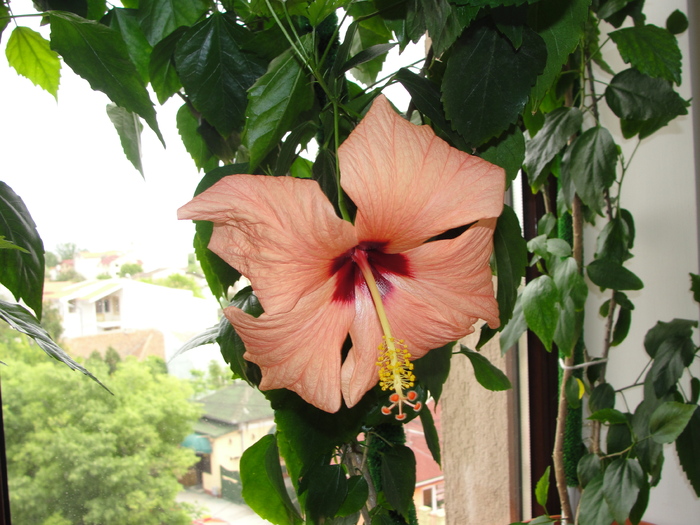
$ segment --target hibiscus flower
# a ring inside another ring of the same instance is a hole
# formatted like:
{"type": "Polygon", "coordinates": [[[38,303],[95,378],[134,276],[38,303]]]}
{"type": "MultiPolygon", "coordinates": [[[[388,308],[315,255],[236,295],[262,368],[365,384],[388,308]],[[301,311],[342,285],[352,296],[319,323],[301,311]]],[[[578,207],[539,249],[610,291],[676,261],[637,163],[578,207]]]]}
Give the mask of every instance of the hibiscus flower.
{"type": "Polygon", "coordinates": [[[338,150],[342,188],[357,207],[354,224],[339,218],[316,181],[284,177],[234,175],[224,178],[177,211],[180,219],[208,220],[215,223],[209,248],[248,278],[265,312],[258,319],[232,306],[224,312],[247,347],[244,358],[259,365],[262,375],[260,390],[288,388],[323,411],[336,412],[343,401],[351,408],[379,381],[383,389],[393,390],[390,409],[398,403],[400,419],[404,417],[402,404],[416,404],[411,361],[472,332],[479,318],[494,328],[500,325],[489,263],[496,220],[502,211],[505,180],[503,169],[449,146],[427,126],[416,126],[401,118],[382,95],[338,150]],[[454,238],[434,239],[442,233],[468,225],[468,229],[454,238]],[[343,361],[341,349],[349,333],[353,345],[343,361]]]}

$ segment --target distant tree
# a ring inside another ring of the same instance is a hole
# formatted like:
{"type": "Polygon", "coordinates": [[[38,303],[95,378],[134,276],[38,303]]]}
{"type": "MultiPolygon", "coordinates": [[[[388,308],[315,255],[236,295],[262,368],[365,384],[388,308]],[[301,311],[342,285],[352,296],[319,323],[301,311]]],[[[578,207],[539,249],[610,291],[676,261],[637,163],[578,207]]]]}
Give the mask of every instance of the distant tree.
{"type": "Polygon", "coordinates": [[[184,289],[192,291],[195,297],[203,297],[202,290],[201,288],[192,277],[179,274],[172,274],[167,277],[153,280],[151,279],[142,281],[162,286],[179,289],[184,289]]]}
{"type": "Polygon", "coordinates": [[[60,262],[59,258],[55,253],[48,251],[46,251],[44,257],[45,255],[45,264],[46,268],[51,268],[56,266],[60,262]]]}
{"type": "Polygon", "coordinates": [[[56,251],[60,260],[62,261],[74,259],[75,255],[78,251],[77,245],[74,243],[59,243],[56,247],[56,251]]]}
{"type": "Polygon", "coordinates": [[[57,274],[55,280],[58,281],[71,281],[75,282],[84,281],[85,277],[77,272],[74,268],[70,267],[62,271],[57,274]]]}
{"type": "Polygon", "coordinates": [[[224,367],[216,360],[211,360],[208,367],[208,382],[211,390],[218,390],[231,383],[231,378],[232,374],[228,368],[224,367]]]}
{"type": "Polygon", "coordinates": [[[108,273],[105,272],[100,274],[95,277],[99,280],[107,280],[112,278],[112,276],[108,273]]]}
{"type": "Polygon", "coordinates": [[[57,306],[50,302],[44,301],[42,309],[42,315],[41,324],[55,342],[59,343],[64,330],[62,324],[63,320],[57,306]]]}
{"type": "Polygon", "coordinates": [[[131,357],[119,363],[113,375],[109,376],[107,364],[90,359],[91,371],[107,382],[114,396],[89,379],[73,372],[63,365],[46,360],[39,349],[5,331],[0,331],[0,358],[9,365],[3,371],[3,395],[7,453],[13,522],[47,525],[93,524],[110,525],[185,525],[191,523],[192,517],[174,500],[181,487],[177,480],[197,461],[194,452],[179,446],[198,416],[198,406],[188,401],[192,391],[186,382],[162,373],[164,363],[139,362],[131,357]]]}
{"type": "Polygon", "coordinates": [[[126,277],[127,275],[131,276],[143,272],[143,269],[141,265],[137,263],[126,263],[121,266],[119,273],[119,277],[126,277]]]}
{"type": "Polygon", "coordinates": [[[105,352],[104,361],[107,365],[109,369],[109,374],[112,375],[117,369],[119,364],[122,360],[120,355],[114,347],[109,346],[105,352]]]}
{"type": "Polygon", "coordinates": [[[203,275],[203,271],[193,252],[188,255],[188,260],[187,273],[194,273],[198,274],[203,275]]]}

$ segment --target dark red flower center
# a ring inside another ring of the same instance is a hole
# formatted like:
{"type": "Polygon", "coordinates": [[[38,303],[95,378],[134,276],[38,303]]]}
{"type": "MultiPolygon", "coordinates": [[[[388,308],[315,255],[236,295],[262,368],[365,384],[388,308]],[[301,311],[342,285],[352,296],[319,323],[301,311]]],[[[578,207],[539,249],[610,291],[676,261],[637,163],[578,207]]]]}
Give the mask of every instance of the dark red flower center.
{"type": "Polygon", "coordinates": [[[336,289],[333,296],[333,301],[354,302],[357,287],[366,286],[365,280],[356,262],[358,258],[363,257],[368,261],[380,292],[383,297],[389,293],[393,285],[385,277],[390,274],[408,277],[412,275],[408,259],[403,253],[386,253],[384,249],[388,241],[363,241],[355,247],[334,259],[330,267],[330,277],[337,276],[336,289]]]}

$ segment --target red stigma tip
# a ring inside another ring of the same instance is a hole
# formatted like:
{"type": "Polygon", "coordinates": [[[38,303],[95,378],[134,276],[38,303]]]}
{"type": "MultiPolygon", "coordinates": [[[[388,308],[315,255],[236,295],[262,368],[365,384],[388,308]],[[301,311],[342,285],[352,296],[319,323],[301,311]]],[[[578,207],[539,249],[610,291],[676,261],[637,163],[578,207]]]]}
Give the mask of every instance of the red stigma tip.
{"type": "Polygon", "coordinates": [[[391,408],[389,407],[383,406],[382,408],[381,406],[381,411],[384,415],[388,415],[391,414],[391,408]]]}
{"type": "Polygon", "coordinates": [[[416,412],[420,411],[420,410],[422,407],[422,402],[418,401],[420,402],[416,402],[413,408],[416,412]]]}
{"type": "Polygon", "coordinates": [[[415,391],[408,391],[407,394],[407,399],[410,401],[414,401],[416,398],[417,400],[418,395],[415,391]]]}
{"type": "Polygon", "coordinates": [[[399,396],[397,393],[393,393],[395,394],[390,395],[389,400],[393,403],[397,403],[399,400],[399,396]]]}
{"type": "Polygon", "coordinates": [[[396,419],[400,421],[404,420],[406,417],[406,413],[400,413],[395,416],[396,419]]]}

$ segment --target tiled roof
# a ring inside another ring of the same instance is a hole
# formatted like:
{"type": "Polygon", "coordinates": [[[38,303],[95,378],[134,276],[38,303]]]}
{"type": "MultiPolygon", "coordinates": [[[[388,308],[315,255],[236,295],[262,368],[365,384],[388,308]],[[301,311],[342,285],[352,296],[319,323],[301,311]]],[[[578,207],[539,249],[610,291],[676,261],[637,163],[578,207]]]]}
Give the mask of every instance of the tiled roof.
{"type": "Polygon", "coordinates": [[[156,356],[165,359],[165,346],[163,333],[157,330],[150,329],[148,330],[118,331],[111,331],[94,335],[78,337],[65,340],[65,346],[67,351],[71,356],[88,358],[96,350],[104,357],[105,353],[109,347],[114,348],[122,358],[129,356],[134,356],[141,360],[149,356],[156,356]]]}
{"type": "Polygon", "coordinates": [[[101,280],[93,279],[77,282],[58,282],[48,281],[44,283],[44,300],[75,299],[85,300],[93,302],[99,299],[117,291],[123,287],[119,279],[101,280]]]}
{"type": "Polygon", "coordinates": [[[215,392],[199,400],[204,406],[202,419],[210,421],[235,425],[240,423],[265,419],[273,417],[273,411],[270,404],[260,392],[242,381],[237,381],[231,385],[215,392]]]}

